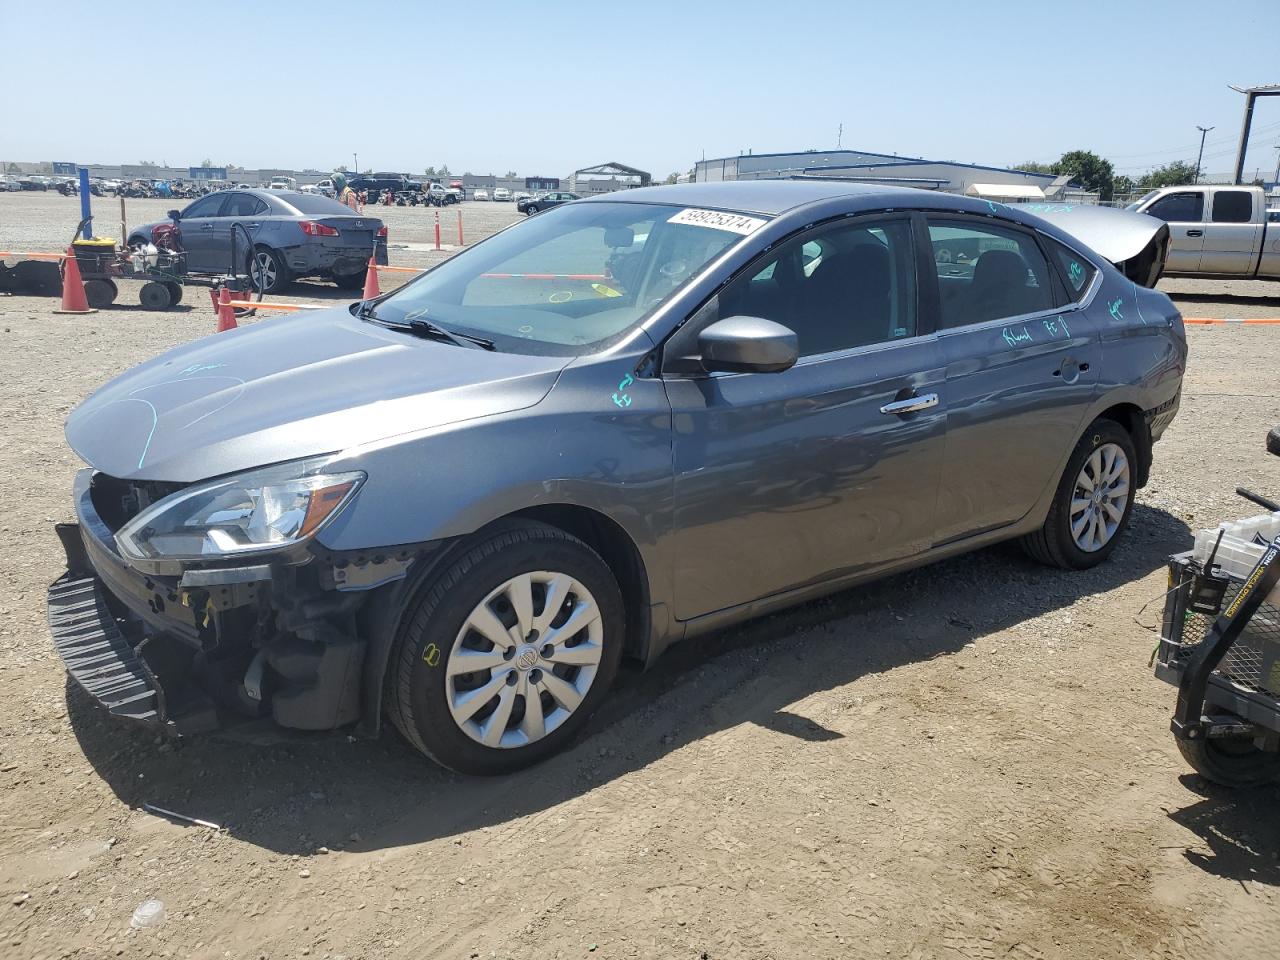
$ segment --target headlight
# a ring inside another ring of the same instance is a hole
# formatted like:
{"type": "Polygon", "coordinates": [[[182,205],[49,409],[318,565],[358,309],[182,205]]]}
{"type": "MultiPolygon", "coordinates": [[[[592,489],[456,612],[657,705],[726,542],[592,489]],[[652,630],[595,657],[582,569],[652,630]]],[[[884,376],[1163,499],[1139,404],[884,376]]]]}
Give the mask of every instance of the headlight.
{"type": "Polygon", "coordinates": [[[328,457],[283,464],[193,486],[157,502],[140,513],[116,533],[116,542],[124,556],[139,560],[188,560],[211,559],[272,551],[294,545],[311,537],[348,503],[367,476],[362,472],[325,473],[328,457]]]}

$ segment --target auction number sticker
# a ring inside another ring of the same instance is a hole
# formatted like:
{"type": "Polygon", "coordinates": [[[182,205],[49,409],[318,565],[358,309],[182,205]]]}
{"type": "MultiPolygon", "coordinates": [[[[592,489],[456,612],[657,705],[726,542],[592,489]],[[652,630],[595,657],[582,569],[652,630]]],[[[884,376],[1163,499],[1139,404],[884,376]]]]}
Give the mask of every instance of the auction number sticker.
{"type": "Polygon", "coordinates": [[[701,209],[687,208],[670,218],[669,223],[699,226],[728,231],[743,235],[748,235],[766,224],[766,220],[734,213],[701,209]]]}

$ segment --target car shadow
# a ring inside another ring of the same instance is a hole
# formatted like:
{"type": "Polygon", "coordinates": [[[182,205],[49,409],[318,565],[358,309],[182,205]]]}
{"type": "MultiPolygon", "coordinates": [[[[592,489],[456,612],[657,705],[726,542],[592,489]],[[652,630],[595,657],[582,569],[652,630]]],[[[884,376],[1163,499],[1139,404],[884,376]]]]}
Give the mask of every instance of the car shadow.
{"type": "Polygon", "coordinates": [[[1194,774],[1187,774],[1179,778],[1185,787],[1202,798],[1186,807],[1168,813],[1169,818],[1196,834],[1207,850],[1188,846],[1183,855],[1189,863],[1212,875],[1244,883],[1251,880],[1273,887],[1280,886],[1280,822],[1274,814],[1280,797],[1280,785],[1244,790],[1235,790],[1213,784],[1194,774]]]}
{"type": "Polygon", "coordinates": [[[320,736],[254,731],[169,740],[153,730],[114,722],[73,683],[67,682],[70,723],[90,764],[123,802],[136,807],[146,803],[222,825],[238,838],[276,852],[305,854],[324,848],[370,851],[423,842],[535,815],[730,727],[749,722],[801,741],[839,740],[842,736],[789,709],[807,696],[910,663],[948,656],[986,635],[1146,576],[1191,542],[1186,524],[1164,511],[1138,504],[1129,533],[1108,562],[1092,570],[1070,573],[1037,566],[1012,545],[1002,545],[875,582],[677,645],[648,672],[624,669],[605,705],[570,748],[541,765],[508,777],[485,779],[456,775],[421,758],[387,724],[376,742],[331,734],[320,736]]]}

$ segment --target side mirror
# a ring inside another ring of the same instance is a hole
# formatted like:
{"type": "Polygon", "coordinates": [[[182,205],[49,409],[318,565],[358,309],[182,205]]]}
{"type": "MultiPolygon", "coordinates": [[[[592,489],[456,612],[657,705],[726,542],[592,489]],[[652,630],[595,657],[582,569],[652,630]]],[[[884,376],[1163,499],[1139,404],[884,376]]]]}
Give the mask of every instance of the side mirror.
{"type": "Polygon", "coordinates": [[[168,218],[174,221],[178,221],[181,217],[181,213],[178,209],[168,210],[167,214],[168,218]]]}
{"type": "Polygon", "coordinates": [[[709,372],[780,372],[789,369],[798,360],[798,341],[795,333],[785,326],[762,318],[743,316],[735,316],[712,323],[698,335],[698,348],[703,368],[709,372]]]}

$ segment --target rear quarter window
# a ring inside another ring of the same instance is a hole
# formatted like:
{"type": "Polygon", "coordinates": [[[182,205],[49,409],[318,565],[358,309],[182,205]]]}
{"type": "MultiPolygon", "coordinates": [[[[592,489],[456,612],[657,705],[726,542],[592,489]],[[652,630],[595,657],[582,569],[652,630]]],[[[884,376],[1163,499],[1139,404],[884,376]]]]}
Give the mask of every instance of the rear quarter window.
{"type": "Polygon", "coordinates": [[[1042,235],[1042,239],[1049,251],[1051,258],[1057,267],[1070,300],[1076,303],[1085,295],[1097,271],[1091,263],[1053,238],[1042,235]]]}
{"type": "Polygon", "coordinates": [[[1214,192],[1212,215],[1213,223],[1247,223],[1251,221],[1252,217],[1253,196],[1249,191],[1229,190],[1219,190],[1214,192]]]}

